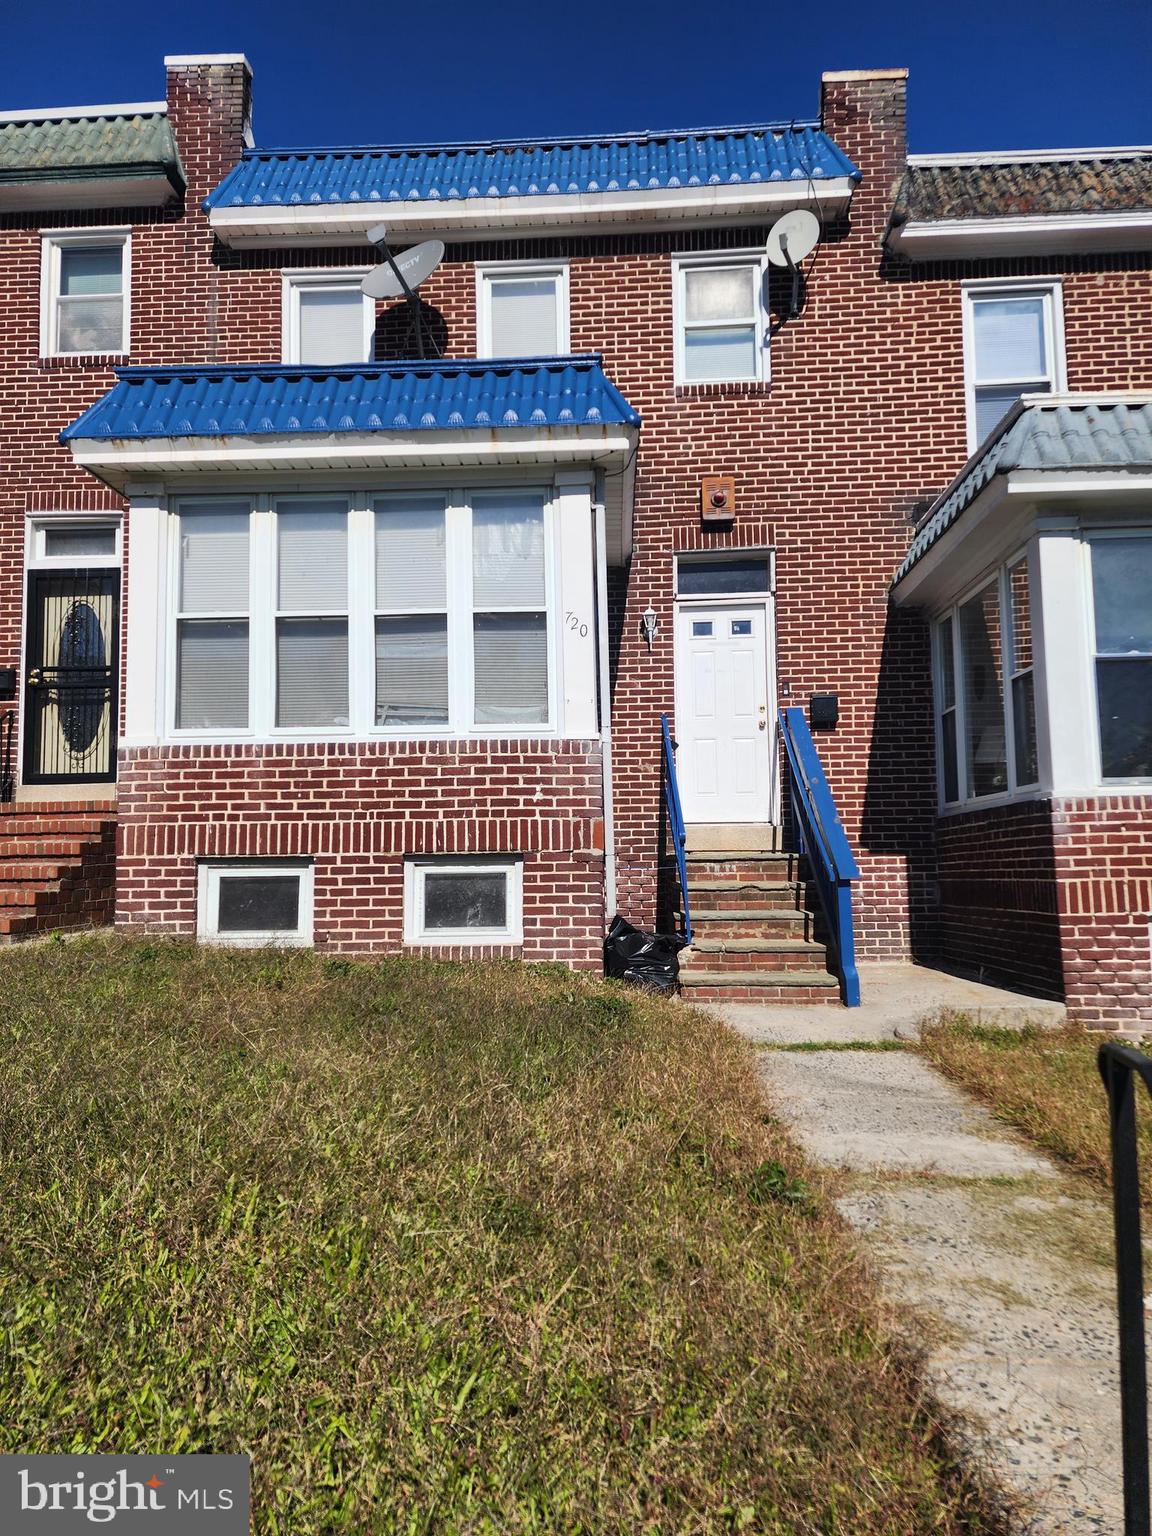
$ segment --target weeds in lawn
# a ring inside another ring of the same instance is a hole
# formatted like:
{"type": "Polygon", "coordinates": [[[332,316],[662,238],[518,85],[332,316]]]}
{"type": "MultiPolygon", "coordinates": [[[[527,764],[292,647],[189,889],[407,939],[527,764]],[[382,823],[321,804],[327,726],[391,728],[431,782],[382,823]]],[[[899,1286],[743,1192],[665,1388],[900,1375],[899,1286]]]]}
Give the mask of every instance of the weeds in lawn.
{"type": "Polygon", "coordinates": [[[886,1344],[869,1283],[794,1150],[765,1116],[746,1048],[709,1017],[552,969],[233,952],[99,938],[0,956],[5,1005],[0,1031],[0,1169],[6,1196],[0,1248],[0,1451],[248,1451],[254,1459],[255,1530],[265,1536],[436,1532],[507,1536],[523,1533],[817,1533],[870,1536],[986,1530],[978,1497],[945,1466],[913,1372],[886,1344]]]}

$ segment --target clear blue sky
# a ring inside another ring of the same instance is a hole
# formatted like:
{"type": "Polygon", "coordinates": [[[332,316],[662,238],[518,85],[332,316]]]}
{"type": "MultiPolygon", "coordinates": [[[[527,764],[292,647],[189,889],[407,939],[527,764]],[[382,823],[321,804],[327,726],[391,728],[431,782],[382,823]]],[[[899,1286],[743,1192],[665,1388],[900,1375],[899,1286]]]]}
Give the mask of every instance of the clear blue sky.
{"type": "Polygon", "coordinates": [[[821,3],[725,0],[551,0],[466,3],[459,0],[182,0],[112,0],[112,4],[3,0],[0,109],[160,98],[164,53],[243,51],[255,69],[255,135],[261,145],[415,142],[708,125],[814,116],[820,70],[903,65],[911,68],[910,145],[915,151],[1152,143],[1152,0],[825,0],[821,3]]]}

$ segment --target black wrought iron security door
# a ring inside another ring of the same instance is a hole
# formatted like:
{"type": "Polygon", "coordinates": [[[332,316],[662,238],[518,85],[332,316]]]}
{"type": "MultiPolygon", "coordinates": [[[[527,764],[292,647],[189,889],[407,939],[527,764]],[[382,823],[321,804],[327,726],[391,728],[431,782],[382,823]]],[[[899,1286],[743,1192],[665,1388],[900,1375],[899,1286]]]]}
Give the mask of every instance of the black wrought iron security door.
{"type": "Polygon", "coordinates": [[[119,571],[106,569],[36,571],[30,573],[27,660],[25,672],[25,783],[111,782],[115,776],[117,639],[118,633],[119,571]]]}

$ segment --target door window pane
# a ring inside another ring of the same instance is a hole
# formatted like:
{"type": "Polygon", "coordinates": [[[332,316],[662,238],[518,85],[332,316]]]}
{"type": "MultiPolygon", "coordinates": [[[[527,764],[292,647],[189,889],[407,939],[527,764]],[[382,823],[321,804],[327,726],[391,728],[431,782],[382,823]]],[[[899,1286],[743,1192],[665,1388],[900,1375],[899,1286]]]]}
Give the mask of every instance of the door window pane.
{"type": "Polygon", "coordinates": [[[71,527],[49,526],[44,529],[44,556],[52,558],[82,558],[116,556],[116,530],[113,526],[97,527],[71,527]]]}
{"type": "Polygon", "coordinates": [[[387,726],[404,724],[423,725],[443,725],[449,721],[449,698],[447,620],[444,615],[418,615],[407,617],[378,617],[376,621],[376,725],[387,726]]]}
{"type": "Polygon", "coordinates": [[[424,929],[429,930],[505,929],[507,925],[507,875],[502,871],[469,871],[457,873],[435,872],[429,870],[424,873],[424,929]]]}
{"type": "Polygon", "coordinates": [[[284,875],[220,876],[218,890],[217,928],[220,933],[296,932],[299,926],[300,877],[297,873],[284,875]]]}
{"type": "Polygon", "coordinates": [[[545,613],[476,614],[474,622],[475,668],[475,720],[477,724],[521,724],[544,723],[548,720],[547,629],[545,613]]]}
{"type": "Polygon", "coordinates": [[[348,625],[345,619],[282,619],[277,620],[277,725],[316,728],[328,725],[347,726],[349,722],[348,685],[348,625]]]}
{"type": "Polygon", "coordinates": [[[978,797],[1001,793],[1008,789],[1001,654],[999,582],[992,582],[977,596],[960,608],[960,634],[963,692],[965,711],[965,753],[969,796],[978,797]]]}
{"type": "Polygon", "coordinates": [[[751,556],[728,560],[692,560],[680,558],[677,568],[677,587],[679,595],[688,596],[756,592],[767,592],[769,588],[769,561],[767,556],[751,556]]]}
{"type": "Polygon", "coordinates": [[[245,729],[248,724],[248,625],[246,620],[181,620],[178,625],[176,726],[186,729],[245,729]]]}

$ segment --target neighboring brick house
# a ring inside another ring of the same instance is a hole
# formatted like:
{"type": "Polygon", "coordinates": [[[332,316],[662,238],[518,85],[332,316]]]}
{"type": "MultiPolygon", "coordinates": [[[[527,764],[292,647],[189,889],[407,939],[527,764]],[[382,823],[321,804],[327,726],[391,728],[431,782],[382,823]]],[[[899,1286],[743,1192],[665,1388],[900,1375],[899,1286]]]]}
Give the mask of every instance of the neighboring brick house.
{"type": "MultiPolygon", "coordinates": [[[[10,654],[25,697],[8,854],[11,933],[102,915],[116,819],[116,923],[132,929],[354,949],[423,948],[450,955],[513,954],[595,968],[613,909],[644,925],[671,922],[681,896],[662,804],[662,713],[676,732],[696,933],[683,981],[700,996],[838,997],[787,839],[777,708],[835,695],[837,722],[815,738],[861,876],[855,890],[855,948],[865,959],[942,958],[1059,993],[1094,1020],[1149,1009],[1151,896],[1139,784],[1098,792],[1101,774],[1055,772],[1042,688],[1044,636],[1025,623],[1007,687],[996,680],[1005,627],[1044,607],[1011,550],[989,544],[979,496],[1022,474],[1049,434],[995,423],[1020,392],[1152,388],[1152,156],[1142,153],[908,161],[903,70],[825,75],[818,121],[600,139],[345,150],[262,151],[250,147],[248,66],[225,56],[169,62],[169,105],[23,115],[0,184],[13,342],[3,373],[2,537],[10,654]],[[984,613],[981,695],[953,714],[928,634],[976,632],[969,596],[990,561],[1008,571],[984,613]],[[420,286],[421,308],[362,295],[379,223],[394,249],[443,240],[445,256],[420,286]],[[995,761],[992,700],[1030,699],[1036,644],[1035,788],[995,761]],[[821,238],[797,283],[764,255],[769,231],[796,209],[816,214],[821,238]],[[994,445],[939,497],[986,433],[1026,437],[996,471],[994,445]],[[58,139],[90,175],[45,177],[58,139]],[[123,561],[126,597],[117,663],[116,582],[123,561]],[[122,187],[128,156],[148,206],[122,187]],[[949,718],[972,751],[950,759],[949,718]],[[69,811],[35,810],[45,795],[68,796],[69,811]]],[[[1124,451],[1125,516],[1139,520],[1142,406],[1116,434],[1097,405],[1068,405],[1103,455],[1124,451]]]]}

